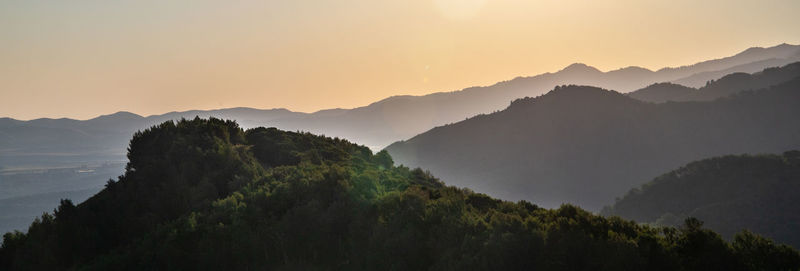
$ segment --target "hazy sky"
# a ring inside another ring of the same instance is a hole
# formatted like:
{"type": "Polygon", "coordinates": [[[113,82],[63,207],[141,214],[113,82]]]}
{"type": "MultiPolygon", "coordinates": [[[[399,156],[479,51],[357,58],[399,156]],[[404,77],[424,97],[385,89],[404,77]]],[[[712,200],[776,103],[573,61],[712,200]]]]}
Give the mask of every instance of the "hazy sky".
{"type": "Polygon", "coordinates": [[[171,1],[121,0],[72,1],[4,0],[0,2],[0,117],[27,119],[42,117],[68,117],[84,119],[123,110],[145,115],[192,109],[209,109],[227,107],[284,108],[307,112],[326,108],[362,106],[392,95],[451,91],[474,85],[486,85],[516,77],[558,70],[576,61],[607,70],[633,65],[654,69],[685,64],[732,55],[749,47],[800,43],[800,1],[668,0],[661,1],[641,0],[417,0],[389,1],[364,0],[282,1],[171,1]]]}

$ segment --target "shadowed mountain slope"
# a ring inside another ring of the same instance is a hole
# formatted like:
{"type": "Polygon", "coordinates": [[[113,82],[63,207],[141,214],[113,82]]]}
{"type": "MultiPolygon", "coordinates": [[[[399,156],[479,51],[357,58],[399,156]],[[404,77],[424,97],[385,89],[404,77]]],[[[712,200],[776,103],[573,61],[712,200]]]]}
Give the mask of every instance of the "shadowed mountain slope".
{"type": "Polygon", "coordinates": [[[773,67],[782,66],[794,62],[800,61],[800,46],[787,44],[784,43],[776,46],[767,48],[757,47],[750,48],[736,55],[720,59],[702,62],[694,65],[676,68],[666,68],[658,71],[668,73],[668,71],[683,71],[692,70],[691,74],[682,78],[673,80],[668,80],[674,83],[694,87],[702,87],[707,81],[719,78],[730,73],[740,72],[751,73],[759,71],[769,67],[773,67]]]}
{"type": "Polygon", "coordinates": [[[645,88],[631,92],[627,94],[630,97],[638,100],[656,103],[661,103],[669,101],[673,101],[682,97],[689,96],[697,91],[697,89],[681,85],[670,83],[656,83],[645,88]]]}
{"type": "Polygon", "coordinates": [[[632,190],[610,207],[603,210],[603,215],[616,215],[641,222],[654,223],[665,225],[680,225],[686,217],[696,217],[723,236],[729,238],[739,231],[746,229],[800,248],[800,206],[796,201],[800,191],[800,151],[790,151],[780,155],[750,155],[717,157],[690,163],[678,169],[660,176],[638,188],[632,190]]]}
{"type": "Polygon", "coordinates": [[[699,73],[682,79],[671,81],[673,83],[698,88],[703,86],[711,80],[715,80],[729,74],[736,73],[756,73],[768,67],[779,67],[787,65],[800,60],[800,50],[797,55],[792,57],[779,59],[769,59],[741,65],[718,71],[712,71],[699,73]]]}
{"type": "Polygon", "coordinates": [[[615,197],[657,175],[691,161],[724,154],[777,152],[800,147],[800,124],[796,116],[800,115],[800,77],[782,84],[754,92],[741,92],[734,97],[705,102],[664,103],[658,104],[642,102],[619,93],[593,87],[575,86],[559,87],[543,96],[514,101],[506,110],[433,129],[408,140],[395,143],[386,148],[399,163],[426,168],[450,184],[467,187],[505,199],[525,199],[551,208],[567,201],[595,211],[611,203],[615,197]]]}
{"type": "Polygon", "coordinates": [[[742,91],[760,89],[779,84],[790,80],[800,76],[800,62],[796,62],[780,67],[776,67],[768,68],[752,74],[742,73],[733,73],[725,76],[717,80],[708,81],[705,86],[695,89],[671,83],[658,83],[639,90],[628,93],[629,96],[639,100],[651,102],[682,101],[708,101],[734,94],[742,91]]]}

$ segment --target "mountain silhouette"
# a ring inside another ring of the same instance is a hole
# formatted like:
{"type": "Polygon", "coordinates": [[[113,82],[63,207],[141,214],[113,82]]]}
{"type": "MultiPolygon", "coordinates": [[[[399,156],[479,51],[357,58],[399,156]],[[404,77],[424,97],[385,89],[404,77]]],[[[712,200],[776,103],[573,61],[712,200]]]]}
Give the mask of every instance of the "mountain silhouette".
{"type": "Polygon", "coordinates": [[[697,91],[697,89],[677,84],[669,83],[656,83],[645,88],[628,93],[628,96],[638,100],[659,103],[670,101],[674,101],[682,97],[689,96],[697,91]]]}
{"type": "MultiPolygon", "coordinates": [[[[128,137],[134,132],[169,119],[174,119],[213,116],[237,120],[243,127],[272,126],[291,131],[299,130],[343,138],[366,145],[375,150],[380,149],[398,140],[404,140],[435,127],[464,120],[479,114],[486,114],[504,109],[514,99],[541,95],[556,86],[566,84],[591,85],[623,92],[633,91],[658,82],[669,82],[701,73],[728,69],[738,66],[748,64],[761,70],[774,63],[763,60],[788,58],[799,55],[800,46],[784,44],[768,48],[751,48],[731,57],[701,62],[693,65],[651,71],[640,67],[631,67],[605,72],[584,64],[572,64],[559,71],[528,77],[520,77],[488,86],[472,87],[450,92],[441,92],[420,96],[393,96],[362,107],[351,109],[333,109],[310,113],[291,112],[285,109],[262,110],[246,108],[176,112],[140,118],[128,114],[107,116],[108,122],[100,118],[83,121],[64,119],[41,119],[29,121],[0,120],[0,162],[0,169],[39,166],[43,162],[50,166],[62,166],[77,161],[81,163],[110,160],[123,160],[128,137]]],[[[703,82],[719,78],[715,74],[703,78],[703,82]]]]}
{"type": "Polygon", "coordinates": [[[769,67],[780,66],[793,62],[800,61],[800,46],[783,43],[779,45],[767,48],[757,47],[753,47],[746,50],[733,56],[703,62],[688,66],[684,66],[675,68],[665,68],[658,71],[666,74],[675,73],[681,74],[682,79],[670,80],[679,84],[686,83],[684,80],[696,80],[699,85],[685,84],[686,86],[698,87],[702,86],[707,81],[732,72],[748,72],[745,70],[735,70],[735,69],[747,66],[753,72],[769,67]],[[703,75],[714,71],[721,72],[721,74],[701,79],[703,75]],[[784,60],[784,62],[770,62],[776,60],[784,60]]]}
{"type": "Polygon", "coordinates": [[[736,73],[753,73],[761,71],[766,67],[779,67],[787,65],[791,63],[800,61],[800,51],[798,55],[793,57],[780,59],[770,59],[749,63],[718,71],[712,71],[699,73],[682,79],[670,81],[673,83],[698,88],[703,86],[709,82],[707,81],[715,80],[729,74],[736,73]]]}
{"type": "Polygon", "coordinates": [[[768,68],[753,74],[742,73],[740,72],[729,74],[717,80],[708,81],[706,86],[696,89],[691,88],[680,85],[669,83],[658,83],[636,91],[628,93],[629,96],[640,100],[651,102],[682,101],[708,101],[734,94],[742,91],[760,89],[788,81],[796,77],[800,76],[800,62],[796,62],[779,68],[768,68]]]}
{"type": "Polygon", "coordinates": [[[763,90],[741,92],[733,97],[706,102],[689,102],[656,104],[639,101],[617,92],[586,86],[563,86],[539,97],[516,100],[505,110],[491,114],[478,116],[458,123],[438,127],[410,139],[392,144],[385,149],[401,164],[424,167],[450,184],[469,187],[481,192],[509,200],[525,199],[549,208],[568,202],[595,211],[611,203],[615,197],[657,175],[694,160],[726,154],[777,152],[800,147],[800,123],[795,119],[800,113],[800,77],[763,90]]]}

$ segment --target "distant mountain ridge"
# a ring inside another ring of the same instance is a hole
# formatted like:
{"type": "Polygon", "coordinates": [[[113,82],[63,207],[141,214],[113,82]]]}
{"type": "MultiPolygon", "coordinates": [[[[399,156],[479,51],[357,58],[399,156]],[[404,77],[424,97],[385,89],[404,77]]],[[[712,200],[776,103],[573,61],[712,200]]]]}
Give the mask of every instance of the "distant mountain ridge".
{"type": "Polygon", "coordinates": [[[107,161],[124,161],[128,137],[137,131],[161,122],[172,119],[217,116],[229,117],[239,119],[243,123],[254,126],[258,123],[294,114],[298,114],[284,109],[264,110],[245,108],[234,108],[230,109],[201,111],[171,112],[166,114],[144,117],[128,112],[121,112],[97,117],[89,120],[57,119],[44,118],[27,121],[20,121],[8,118],[0,119],[0,156],[0,168],[58,167],[100,163],[107,161]]]}
{"type": "Polygon", "coordinates": [[[723,77],[723,76],[734,73],[754,73],[762,70],[766,67],[780,67],[795,62],[800,61],[800,55],[795,55],[797,56],[787,58],[775,59],[775,58],[754,62],[732,67],[724,70],[703,72],[677,80],[673,80],[672,83],[674,83],[694,87],[702,87],[710,80],[723,77]]]}
{"type": "MultiPolygon", "coordinates": [[[[793,59],[797,59],[800,55],[799,46],[784,43],[779,45],[765,48],[761,47],[751,47],[740,53],[730,57],[701,62],[693,65],[674,68],[663,68],[657,72],[669,72],[680,73],[685,76],[687,70],[702,70],[707,71],[724,70],[743,65],[753,63],[758,63],[765,60],[778,59],[790,59],[788,63],[798,61],[793,59]]],[[[756,71],[765,68],[765,67],[754,69],[756,71]]],[[[689,72],[694,74],[699,72],[689,72]]]]}
{"type": "Polygon", "coordinates": [[[558,85],[569,84],[591,85],[623,92],[636,90],[658,82],[668,82],[691,76],[695,80],[707,81],[719,78],[713,73],[702,75],[697,74],[729,69],[745,64],[762,69],[775,63],[764,60],[792,58],[800,55],[800,46],[783,44],[768,48],[752,48],[730,57],[702,62],[692,65],[675,68],[666,68],[655,71],[637,67],[630,67],[604,72],[584,64],[573,64],[555,73],[547,73],[529,77],[519,77],[489,86],[468,88],[451,92],[441,92],[420,96],[393,96],[360,108],[323,110],[315,113],[303,113],[280,109],[263,110],[248,108],[239,108],[177,112],[139,118],[130,114],[106,116],[107,122],[99,118],[83,121],[67,119],[40,119],[27,121],[0,118],[0,168],[34,166],[40,162],[57,165],[77,161],[84,162],[114,160],[124,160],[126,141],[131,133],[168,119],[172,119],[213,116],[237,120],[243,127],[272,126],[291,131],[300,130],[348,139],[378,150],[396,141],[407,139],[435,127],[464,120],[479,114],[485,114],[504,109],[512,99],[540,95],[558,85]]]}
{"type": "Polygon", "coordinates": [[[668,103],[656,104],[639,101],[620,93],[587,86],[562,86],[542,96],[516,100],[505,110],[492,114],[477,116],[461,122],[436,128],[407,140],[395,143],[386,148],[399,164],[424,167],[451,184],[470,187],[478,191],[509,200],[525,199],[544,206],[553,207],[565,203],[572,203],[591,210],[598,210],[612,201],[614,197],[652,177],[694,160],[723,154],[776,152],[800,148],[800,123],[796,118],[800,113],[800,77],[760,91],[741,92],[733,97],[706,102],[668,103]]]}
{"type": "Polygon", "coordinates": [[[781,67],[769,68],[763,70],[752,74],[738,72],[726,75],[720,79],[708,81],[706,85],[698,89],[691,88],[681,85],[670,83],[659,83],[651,85],[645,88],[628,93],[627,95],[642,101],[655,102],[660,102],[673,101],[677,102],[686,101],[708,101],[732,95],[742,91],[759,89],[769,87],[792,79],[800,76],[800,62],[796,62],[781,67]]]}

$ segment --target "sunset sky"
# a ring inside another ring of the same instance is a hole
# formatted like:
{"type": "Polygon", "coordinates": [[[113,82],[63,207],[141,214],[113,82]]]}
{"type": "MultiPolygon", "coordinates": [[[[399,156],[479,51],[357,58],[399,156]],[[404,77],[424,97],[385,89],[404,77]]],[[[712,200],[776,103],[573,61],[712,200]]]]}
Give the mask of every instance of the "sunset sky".
{"type": "Polygon", "coordinates": [[[781,43],[800,44],[800,1],[667,0],[607,0],[416,0],[394,1],[354,0],[293,1],[106,1],[72,1],[0,0],[0,116],[21,119],[48,117],[86,119],[123,110],[145,115],[174,111],[233,107],[286,108],[295,111],[310,112],[327,108],[349,108],[362,106],[392,95],[411,94],[416,95],[453,90],[557,70],[578,61],[605,71],[633,65],[651,69],[682,65],[732,55],[752,46],[773,46],[781,43]]]}

